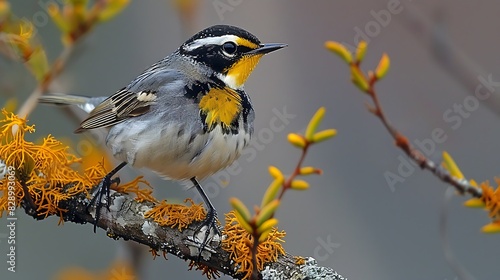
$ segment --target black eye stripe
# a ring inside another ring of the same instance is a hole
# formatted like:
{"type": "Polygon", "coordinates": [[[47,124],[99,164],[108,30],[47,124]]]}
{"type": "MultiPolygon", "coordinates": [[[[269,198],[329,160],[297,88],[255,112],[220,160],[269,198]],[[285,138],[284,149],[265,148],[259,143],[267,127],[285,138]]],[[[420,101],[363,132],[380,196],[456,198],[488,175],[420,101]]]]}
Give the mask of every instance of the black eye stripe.
{"type": "Polygon", "coordinates": [[[239,53],[246,53],[252,50],[253,50],[253,49],[246,46],[240,46],[242,45],[238,46],[239,53]]]}

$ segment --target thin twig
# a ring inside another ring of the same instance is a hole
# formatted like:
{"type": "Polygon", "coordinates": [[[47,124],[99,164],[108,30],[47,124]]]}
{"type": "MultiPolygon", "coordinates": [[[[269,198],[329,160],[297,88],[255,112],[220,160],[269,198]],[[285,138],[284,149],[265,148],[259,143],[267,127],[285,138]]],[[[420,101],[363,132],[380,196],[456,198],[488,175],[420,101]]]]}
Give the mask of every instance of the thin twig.
{"type": "MultiPolygon", "coordinates": [[[[283,182],[280,193],[278,196],[277,200],[281,201],[284,194],[287,190],[291,189],[292,182],[296,177],[300,175],[300,170],[303,163],[307,154],[307,152],[312,143],[306,140],[305,145],[302,149],[302,153],[298,162],[292,174],[283,182]]],[[[252,235],[254,242],[252,248],[252,260],[253,270],[250,279],[253,280],[259,279],[260,273],[257,266],[257,260],[256,256],[258,252],[259,241],[260,235],[257,230],[256,224],[253,224],[254,230],[252,235]]],[[[274,213],[273,213],[270,218],[274,218],[274,213]]]]}
{"type": "Polygon", "coordinates": [[[50,69],[43,79],[23,104],[17,113],[17,115],[23,118],[27,117],[35,108],[38,103],[39,98],[50,86],[54,79],[59,76],[66,65],[77,43],[81,41],[84,36],[89,33],[98,21],[101,10],[106,6],[106,1],[102,0],[95,1],[95,3],[89,13],[85,22],[81,23],[81,25],[69,34],[71,41],[68,45],[66,45],[61,53],[52,65],[50,69]]]}
{"type": "Polygon", "coordinates": [[[254,241],[252,249],[252,261],[253,269],[252,273],[250,277],[250,280],[255,280],[259,279],[260,272],[259,271],[257,267],[257,258],[256,258],[258,251],[259,239],[258,241],[259,235],[258,237],[255,233],[253,236],[254,241]]]}
{"type": "MultiPolygon", "coordinates": [[[[445,70],[455,81],[466,89],[469,94],[474,95],[482,83],[478,78],[490,79],[491,73],[474,60],[473,56],[465,51],[453,41],[446,27],[446,23],[444,20],[446,9],[440,8],[433,19],[424,13],[413,3],[407,3],[406,8],[405,16],[396,18],[410,31],[406,33],[414,36],[418,42],[424,45],[434,58],[432,61],[445,70]]],[[[486,85],[490,96],[481,103],[492,112],[498,115],[500,114],[500,96],[497,91],[492,87],[498,87],[494,82],[490,85],[486,85]]]]}
{"type": "Polygon", "coordinates": [[[374,107],[369,109],[375,116],[379,118],[389,133],[395,141],[396,146],[402,149],[408,157],[415,161],[421,168],[429,171],[444,182],[450,184],[460,193],[468,193],[474,197],[478,198],[482,196],[482,190],[471,185],[467,180],[455,178],[447,171],[434,162],[423,155],[422,153],[412,146],[407,137],[402,134],[395,128],[391,125],[386,117],[375,90],[374,86],[377,81],[376,75],[371,75],[369,82],[369,88],[366,93],[371,97],[374,107]]]}
{"type": "Polygon", "coordinates": [[[284,195],[285,191],[291,188],[291,184],[296,177],[300,175],[300,170],[303,163],[307,154],[308,150],[311,145],[312,144],[306,141],[306,146],[302,149],[302,153],[300,158],[294,170],[294,171],[287,179],[283,184],[283,187],[278,197],[280,201],[284,195]]]}
{"type": "Polygon", "coordinates": [[[48,72],[45,77],[34,90],[20,108],[17,113],[18,116],[25,118],[33,111],[38,103],[39,97],[49,88],[51,84],[57,76],[59,76],[67,63],[72,53],[74,48],[74,44],[65,47],[59,56],[54,62],[52,66],[48,72]]]}
{"type": "Polygon", "coordinates": [[[447,189],[444,195],[442,207],[439,219],[439,229],[440,235],[442,242],[443,250],[446,260],[457,277],[461,280],[476,280],[466,268],[466,267],[459,262],[456,257],[453,251],[450,242],[450,235],[448,231],[449,205],[455,195],[455,192],[453,188],[447,188],[447,189]]]}

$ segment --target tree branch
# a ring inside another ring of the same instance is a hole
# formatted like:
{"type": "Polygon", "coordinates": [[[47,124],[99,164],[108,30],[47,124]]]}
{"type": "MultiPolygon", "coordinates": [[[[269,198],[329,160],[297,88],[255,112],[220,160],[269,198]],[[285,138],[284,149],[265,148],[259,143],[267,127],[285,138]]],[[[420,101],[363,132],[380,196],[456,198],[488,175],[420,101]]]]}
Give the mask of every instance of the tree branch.
{"type": "MultiPolygon", "coordinates": [[[[162,226],[150,219],[145,219],[144,215],[156,205],[151,202],[139,202],[129,195],[111,190],[111,194],[109,212],[106,208],[101,213],[98,226],[106,231],[106,235],[111,238],[128,240],[145,245],[156,251],[163,251],[185,260],[197,261],[199,244],[199,240],[193,240],[193,235],[201,222],[194,222],[181,232],[176,228],[162,226]]],[[[330,268],[318,266],[317,262],[312,258],[304,258],[305,262],[301,265],[297,264],[297,258],[287,254],[279,256],[276,262],[266,264],[259,279],[328,279],[341,280],[346,279],[330,268]]],[[[231,259],[229,253],[222,249],[219,236],[212,237],[209,246],[205,247],[202,258],[198,263],[237,279],[242,279],[243,274],[237,272],[238,268],[231,259]]],[[[93,206],[89,206],[90,200],[85,193],[81,193],[66,200],[60,201],[58,206],[62,210],[58,216],[64,221],[82,224],[89,223],[91,226],[94,221],[95,210],[93,206]]],[[[27,214],[37,219],[41,219],[24,198],[22,205],[27,214]]],[[[202,229],[197,235],[201,237],[205,234],[202,229]]]]}

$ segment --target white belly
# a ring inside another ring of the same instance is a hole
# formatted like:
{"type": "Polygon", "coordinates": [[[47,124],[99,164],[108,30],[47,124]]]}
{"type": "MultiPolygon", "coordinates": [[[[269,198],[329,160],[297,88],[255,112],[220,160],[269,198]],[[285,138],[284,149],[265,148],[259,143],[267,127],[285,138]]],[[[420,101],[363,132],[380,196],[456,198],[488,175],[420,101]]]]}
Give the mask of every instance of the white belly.
{"type": "Polygon", "coordinates": [[[251,136],[241,127],[238,134],[223,134],[220,126],[215,127],[211,132],[191,138],[191,134],[188,130],[180,134],[178,126],[162,130],[156,130],[150,127],[135,123],[125,127],[115,126],[108,135],[107,144],[111,149],[115,158],[127,162],[137,168],[147,168],[164,177],[179,180],[185,180],[194,177],[202,179],[211,175],[233,163],[240,155],[243,148],[248,145],[251,136]]]}

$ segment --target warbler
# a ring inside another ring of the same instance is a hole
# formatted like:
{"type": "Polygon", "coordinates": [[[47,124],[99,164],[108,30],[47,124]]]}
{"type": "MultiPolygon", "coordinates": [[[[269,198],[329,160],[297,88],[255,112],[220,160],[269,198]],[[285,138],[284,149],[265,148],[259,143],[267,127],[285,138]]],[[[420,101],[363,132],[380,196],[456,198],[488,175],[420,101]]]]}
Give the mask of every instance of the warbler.
{"type": "Polygon", "coordinates": [[[286,44],[262,44],[256,36],[238,27],[226,25],[217,25],[205,29],[196,34],[184,43],[173,53],[154,64],[134,79],[129,84],[108,97],[88,97],[69,95],[46,95],[40,98],[41,102],[48,103],[77,105],[90,114],[74,132],[78,133],[91,129],[108,128],[106,143],[114,157],[122,162],[103,178],[91,204],[95,204],[96,210],[94,226],[94,233],[98,222],[103,198],[107,197],[106,204],[109,209],[109,191],[113,176],[128,163],[136,168],[147,168],[165,178],[184,181],[189,179],[201,195],[207,208],[207,216],[198,230],[203,226],[208,226],[203,243],[204,245],[211,229],[220,233],[216,225],[216,211],[198,181],[211,175],[233,163],[249,143],[254,129],[253,124],[255,115],[250,98],[244,90],[244,83],[256,66],[263,55],[287,46],[286,44]]]}

